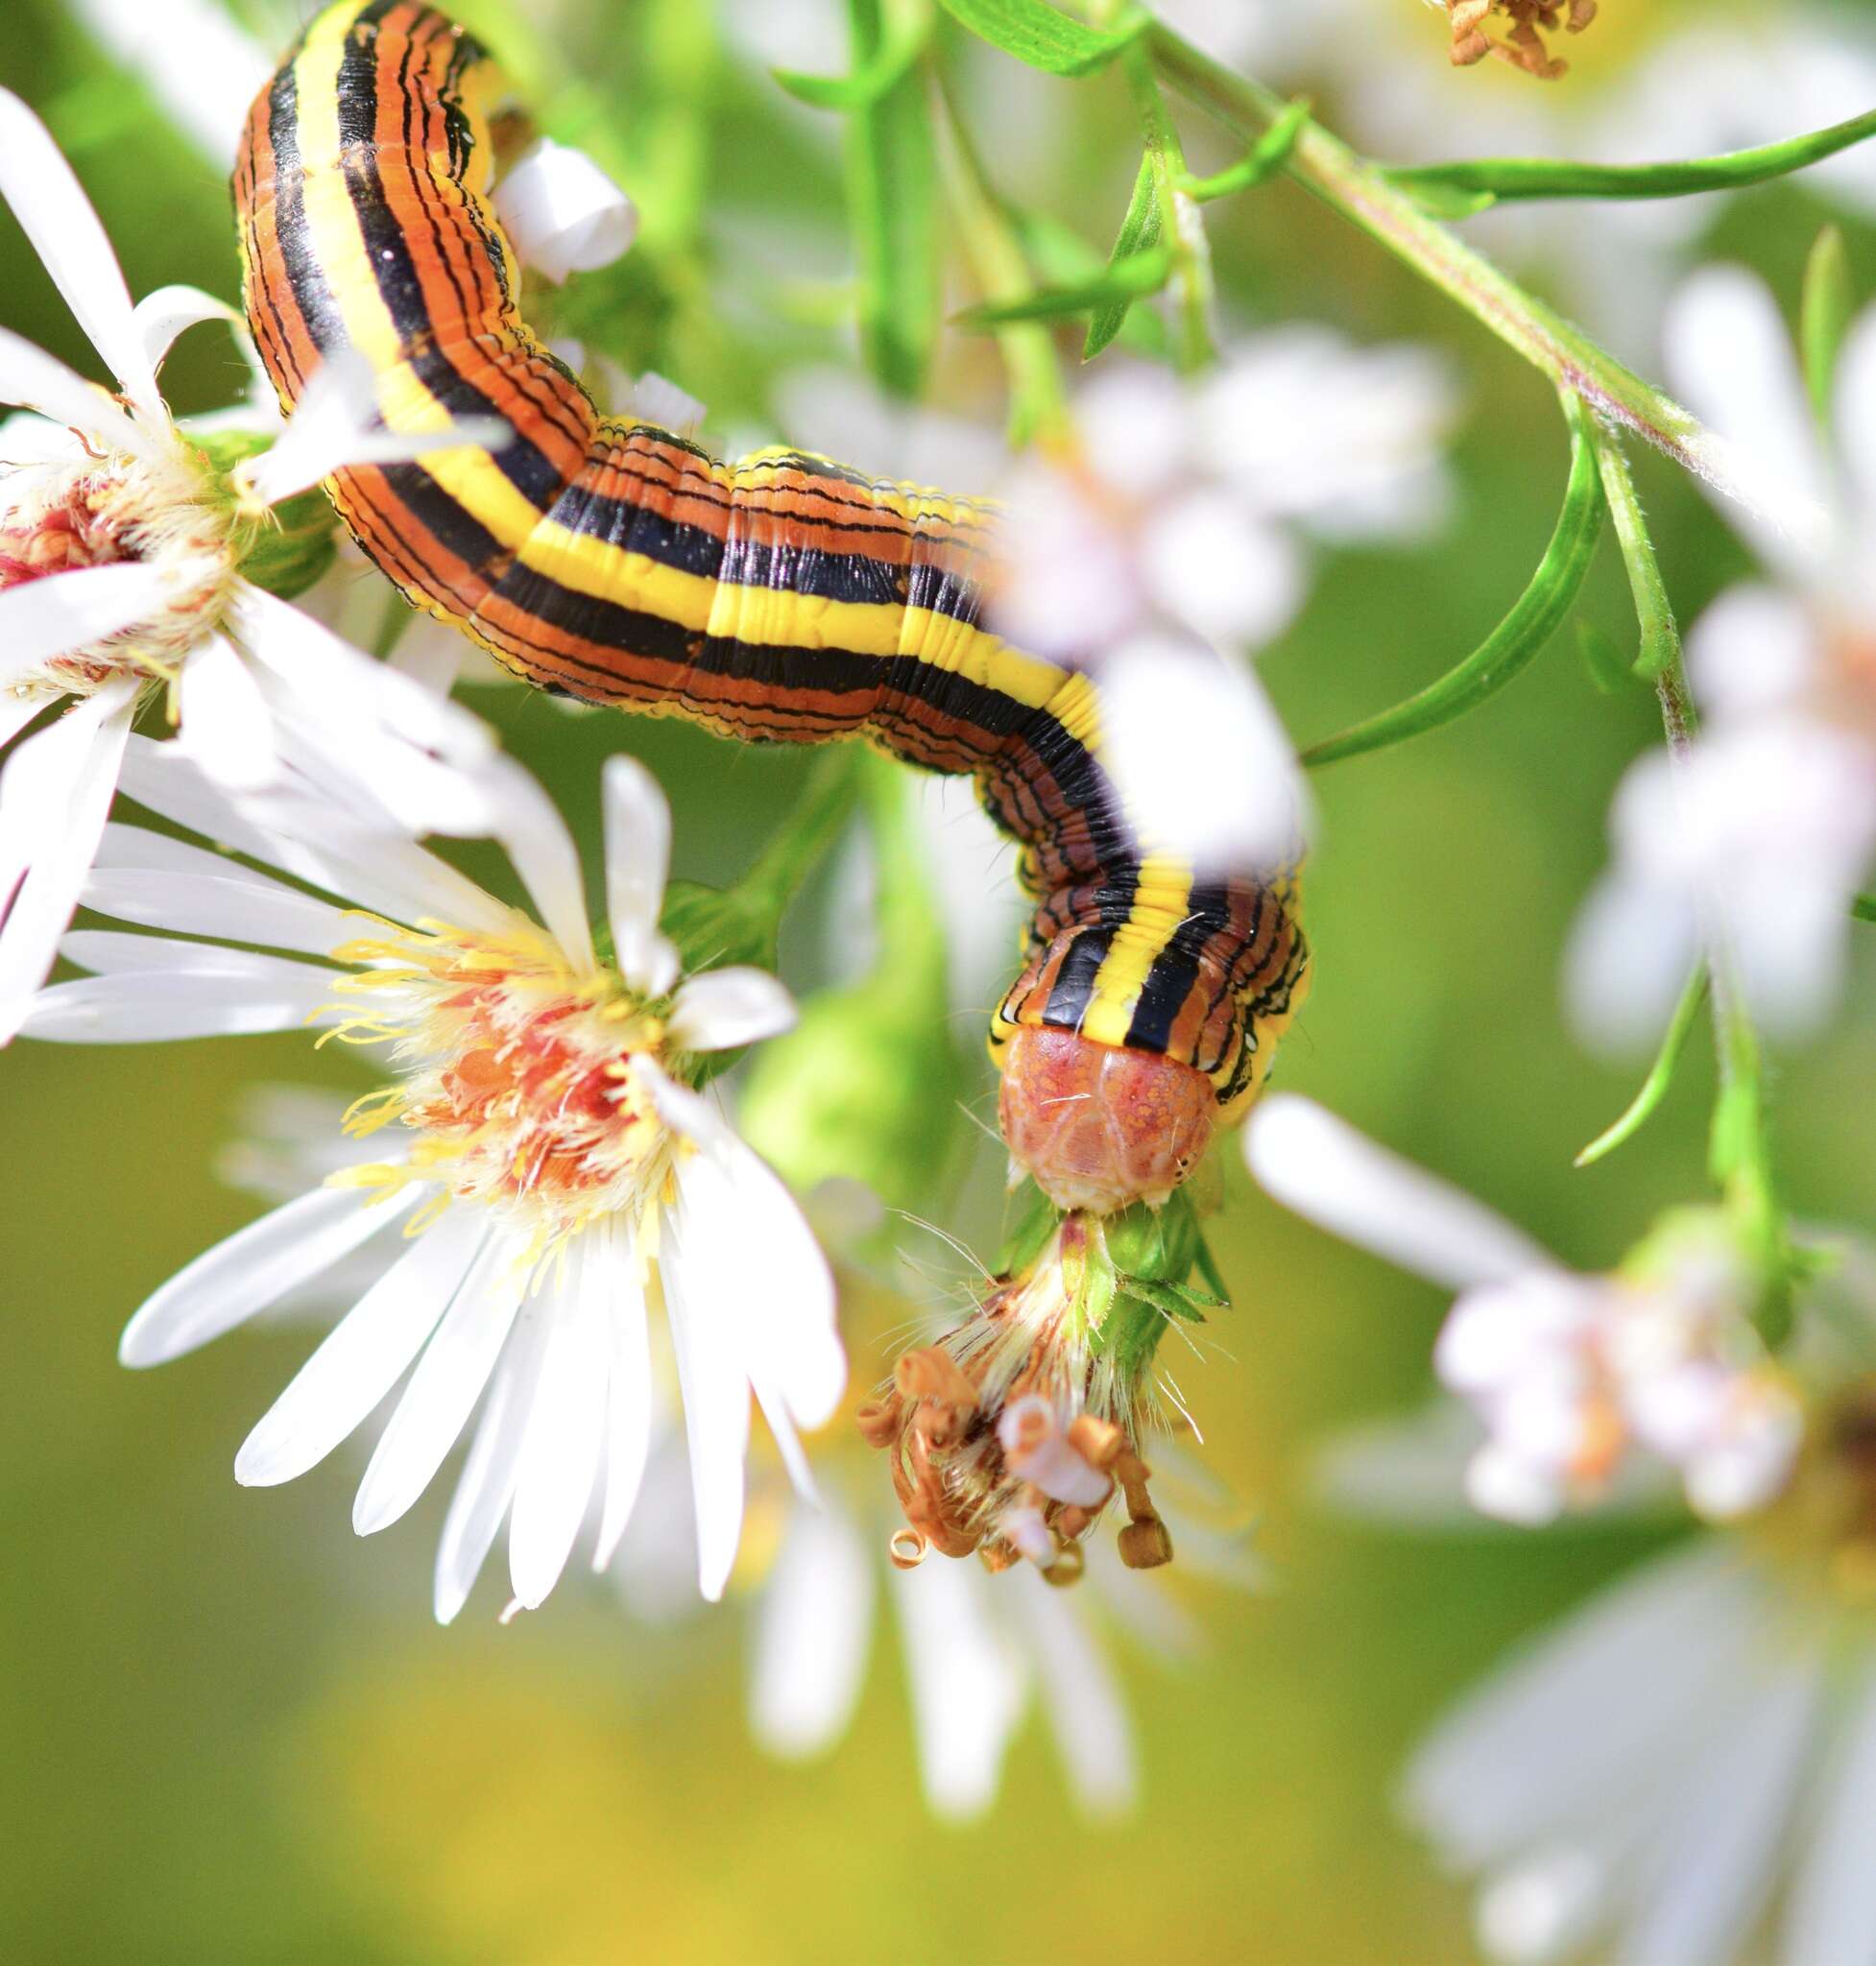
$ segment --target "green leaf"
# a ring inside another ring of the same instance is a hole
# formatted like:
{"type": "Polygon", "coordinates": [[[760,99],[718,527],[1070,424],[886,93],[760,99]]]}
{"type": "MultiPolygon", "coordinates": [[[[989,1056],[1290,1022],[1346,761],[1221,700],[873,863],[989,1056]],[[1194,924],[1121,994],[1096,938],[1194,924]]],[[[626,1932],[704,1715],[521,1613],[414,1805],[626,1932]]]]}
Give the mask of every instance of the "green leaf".
{"type": "Polygon", "coordinates": [[[1137,10],[1114,27],[1095,31],[1038,0],[940,0],[947,12],[973,34],[1034,67],[1061,76],[1081,76],[1101,67],[1140,36],[1150,24],[1150,15],[1137,10]]]}
{"type": "Polygon", "coordinates": [[[1489,209],[1500,201],[1493,191],[1431,180],[1424,182],[1402,182],[1397,185],[1422,212],[1436,220],[1448,222],[1465,219],[1489,209]]]}
{"type": "Polygon", "coordinates": [[[1563,402],[1571,432],[1571,467],[1562,508],[1540,565],[1516,604],[1481,645],[1445,676],[1407,700],[1302,752],[1302,763],[1312,768],[1396,744],[1444,725],[1479,707],[1512,681],[1550,639],[1575,602],[1594,554],[1604,508],[1590,414],[1575,395],[1564,392],[1563,402]]]}
{"type": "MultiPolygon", "coordinates": [[[[1152,156],[1143,154],[1129,204],[1109,257],[1109,270],[1157,244],[1161,231],[1161,208],[1152,156]]],[[[1123,326],[1134,297],[1129,295],[1111,300],[1095,310],[1090,322],[1082,351],[1083,362],[1091,360],[1111,344],[1123,326]]]]}
{"type": "Polygon", "coordinates": [[[1383,175],[1419,203],[1426,192],[1484,192],[1497,201],[1579,197],[1605,199],[1656,199],[1742,187],[1788,175],[1876,134],[1876,109],[1852,119],[1778,143],[1698,159],[1650,164],[1599,165],[1542,158],[1491,158],[1389,169],[1383,175]]]}
{"type": "Polygon", "coordinates": [[[985,331],[1013,323],[1047,320],[1098,308],[1116,300],[1135,298],[1163,288],[1170,269],[1170,256],[1164,247],[1156,247],[1111,265],[1103,274],[1087,281],[1064,287],[1046,288],[1016,300],[981,304],[951,316],[952,324],[970,331],[985,331]]]}
{"type": "Polygon", "coordinates": [[[1860,894],[1852,899],[1850,911],[1854,919],[1865,922],[1876,923],[1876,896],[1860,894]]]}
{"type": "Polygon", "coordinates": [[[1806,381],[1817,420],[1829,431],[1837,361],[1852,312],[1850,279],[1842,234],[1836,225],[1822,227],[1807,257],[1803,282],[1800,321],[1800,345],[1806,381]]]}
{"type": "MultiPolygon", "coordinates": [[[[1042,213],[1024,212],[1014,215],[1023,250],[1046,283],[1051,286],[1069,286],[1096,277],[1108,262],[1078,232],[1042,213]]],[[[1133,309],[1126,315],[1118,339],[1120,345],[1143,355],[1163,359],[1168,347],[1165,322],[1156,310],[1133,309]]]]}
{"type": "Polygon", "coordinates": [[[1634,679],[1630,663],[1608,633],[1587,619],[1578,619],[1576,629],[1579,655],[1595,687],[1603,694],[1615,694],[1631,684],[1634,679]]]}
{"type": "Polygon", "coordinates": [[[929,40],[934,17],[923,8],[891,23],[885,30],[875,56],[845,77],[825,77],[778,68],[771,71],[774,80],[787,93],[811,107],[835,110],[853,110],[874,105],[886,95],[907,73],[929,40]]]}
{"type": "Polygon", "coordinates": [[[1202,204],[1257,186],[1278,172],[1287,159],[1310,117],[1311,105],[1306,98],[1291,102],[1246,156],[1215,175],[1199,179],[1186,174],[1177,186],[1184,194],[1202,204]]]}
{"type": "Polygon", "coordinates": [[[1629,582],[1641,635],[1641,648],[1633,669],[1637,675],[1652,683],[1679,666],[1681,646],[1677,625],[1622,444],[1614,433],[1599,427],[1595,436],[1599,468],[1629,582]]]}
{"type": "Polygon", "coordinates": [[[1576,1155],[1573,1164],[1580,1169],[1595,1163],[1631,1138],[1658,1108],[1669,1089],[1710,985],[1704,963],[1697,965],[1676,1008],[1658,1055],[1635,1098],[1616,1121],[1576,1155]]]}
{"type": "MultiPolygon", "coordinates": [[[[875,99],[861,103],[849,114],[848,199],[861,286],[860,336],[869,366],[885,390],[905,397],[920,394],[936,336],[942,297],[936,215],[937,161],[927,96],[919,72],[908,70],[875,99]]],[[[856,73],[866,73],[888,48],[878,0],[848,0],[856,73]]]]}

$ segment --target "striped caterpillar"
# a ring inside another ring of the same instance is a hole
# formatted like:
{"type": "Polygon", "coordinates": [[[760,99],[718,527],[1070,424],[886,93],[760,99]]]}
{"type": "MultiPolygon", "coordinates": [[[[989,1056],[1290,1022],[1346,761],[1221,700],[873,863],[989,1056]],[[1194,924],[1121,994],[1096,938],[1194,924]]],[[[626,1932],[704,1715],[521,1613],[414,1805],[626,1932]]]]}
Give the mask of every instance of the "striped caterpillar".
{"type": "Polygon", "coordinates": [[[998,1114],[1012,1154],[1059,1206],[1104,1211],[1165,1199],[1256,1091],[1308,982],[1291,880],[1197,879],[1190,866],[1142,845],[1103,767],[1099,693],[1088,674],[1011,648],[982,622],[993,517],[984,504],[877,480],[814,456],[766,449],[731,466],[647,422],[608,418],[518,319],[516,259],[490,204],[492,62],[461,27],[414,0],[341,0],[320,15],[250,111],[234,176],[249,322],[282,403],[290,408],[325,355],[351,347],[370,362],[385,424],[419,431],[475,415],[504,418],[515,436],[503,449],[443,448],[411,464],[346,469],[328,482],[332,499],[363,549],[415,605],[455,624],[528,683],[589,702],[685,719],[743,741],[820,742],[856,734],[915,766],[974,776],[988,812],[1019,844],[1019,878],[1035,901],[1021,973],[995,1014],[989,1042],[1002,1072],[998,1114]]]}

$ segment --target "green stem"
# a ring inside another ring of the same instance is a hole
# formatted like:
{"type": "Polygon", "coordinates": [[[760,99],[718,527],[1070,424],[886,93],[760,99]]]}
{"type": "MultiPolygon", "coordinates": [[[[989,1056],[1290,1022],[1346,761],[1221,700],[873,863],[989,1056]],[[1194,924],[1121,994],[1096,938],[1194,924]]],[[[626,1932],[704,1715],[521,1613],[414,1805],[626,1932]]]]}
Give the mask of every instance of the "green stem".
{"type": "Polygon", "coordinates": [[[839,839],[858,798],[867,753],[864,745],[853,740],[832,745],[814,764],[800,799],[782,830],[770,841],[733,891],[744,905],[768,907],[778,922],[806,876],[839,839]]]}
{"type": "MultiPolygon", "coordinates": [[[[1556,385],[1582,397],[1597,414],[1630,428],[1692,471],[1738,496],[1726,450],[1687,411],[1636,375],[1418,207],[1410,197],[1320,125],[1304,122],[1284,164],[1287,173],[1457,302],[1556,385]]],[[[1292,106],[1261,84],[1223,68],[1165,25],[1156,24],[1145,38],[1153,62],[1166,83],[1247,142],[1276,124],[1292,106]]]]}
{"type": "MultiPolygon", "coordinates": [[[[1763,1049],[1740,983],[1731,943],[1708,907],[1701,927],[1712,998],[1720,1087],[1713,1116],[1710,1149],[1712,1169],[1744,1241],[1756,1259],[1762,1292],[1756,1319],[1768,1343],[1778,1344],[1789,1334],[1793,1254],[1775,1181],[1763,1049]]],[[[1636,501],[1625,461],[1605,432],[1599,454],[1612,506],[1627,514],[1617,525],[1643,632],[1646,661],[1652,619],[1659,665],[1652,674],[1669,750],[1675,771],[1684,774],[1692,763],[1698,720],[1687,681],[1677,630],[1649,536],[1636,501]]]]}
{"type": "Polygon", "coordinates": [[[1670,1086],[1709,987],[1705,962],[1697,962],[1677,1007],[1658,1055],[1645,1082],[1626,1110],[1612,1124],[1575,1156],[1574,1165],[1579,1169],[1593,1164],[1628,1140],[1658,1108],[1670,1086]]]}
{"type": "MultiPolygon", "coordinates": [[[[935,83],[950,136],[947,190],[965,248],[987,300],[996,303],[1019,301],[1033,294],[1034,280],[1011,215],[992,185],[949,88],[934,67],[935,83]]],[[[1029,322],[999,326],[996,335],[1011,386],[1010,441],[1015,449],[1036,440],[1049,444],[1068,442],[1070,426],[1053,345],[1046,327],[1029,322]]]]}
{"type": "Polygon", "coordinates": [[[1214,364],[1216,352],[1211,328],[1214,288],[1210,251],[1198,204],[1184,187],[1190,177],[1181,140],[1157,85],[1150,58],[1138,44],[1121,58],[1141,123],[1160,210],[1160,229],[1170,257],[1170,281],[1179,327],[1174,352],[1177,368],[1189,374],[1214,364]]]}
{"type": "Polygon", "coordinates": [[[1648,530],[1625,454],[1612,433],[1599,429],[1596,438],[1598,465],[1631,588],[1641,637],[1636,673],[1652,682],[1680,660],[1680,641],[1677,625],[1648,530]]]}

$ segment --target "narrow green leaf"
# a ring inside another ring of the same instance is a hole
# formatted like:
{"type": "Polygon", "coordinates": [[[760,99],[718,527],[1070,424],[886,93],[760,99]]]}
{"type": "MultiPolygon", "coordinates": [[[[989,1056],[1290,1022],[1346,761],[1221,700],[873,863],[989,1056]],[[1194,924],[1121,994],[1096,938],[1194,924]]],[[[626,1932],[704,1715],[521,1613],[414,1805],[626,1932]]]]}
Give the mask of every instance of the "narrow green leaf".
{"type": "Polygon", "coordinates": [[[1601,524],[1603,505],[1590,414],[1577,396],[1566,391],[1562,396],[1571,433],[1571,465],[1562,509],[1539,567],[1516,604],[1480,646],[1440,680],[1398,705],[1302,752],[1302,763],[1312,768],[1396,744],[1446,724],[1479,707],[1513,680],[1549,640],[1573,605],[1592,559],[1601,524]]]}
{"type": "Polygon", "coordinates": [[[1630,1139],[1659,1107],[1669,1089],[1709,988],[1705,964],[1696,965],[1675,1011],[1658,1055],[1633,1101],[1618,1119],[1576,1155],[1573,1164],[1579,1168],[1592,1165],[1630,1139]]]}
{"type": "Polygon", "coordinates": [[[1852,312],[1851,285],[1842,233],[1831,223],[1820,229],[1808,256],[1803,280],[1800,324],[1800,344],[1806,380],[1816,415],[1827,431],[1830,425],[1837,361],[1852,312]]]}
{"type": "Polygon", "coordinates": [[[1852,900],[1850,912],[1855,919],[1865,922],[1876,923],[1876,896],[1860,894],[1852,900]]]}
{"type": "Polygon", "coordinates": [[[983,331],[1013,323],[1042,321],[1087,311],[1119,299],[1131,299],[1159,290],[1166,283],[1171,259],[1165,247],[1156,247],[1112,265],[1098,276],[1075,285],[1045,289],[1012,300],[983,303],[951,316],[951,324],[970,331],[983,331]]]}
{"type": "Polygon", "coordinates": [[[1615,694],[1631,684],[1634,679],[1630,662],[1606,631],[1586,619],[1578,618],[1576,629],[1579,655],[1595,687],[1603,694],[1615,694]]]}
{"type": "Polygon", "coordinates": [[[972,33],[1028,64],[1059,76],[1081,76],[1101,67],[1140,36],[1150,24],[1150,14],[1136,10],[1113,27],[1097,31],[1060,12],[1041,0],[940,0],[948,12],[972,33]]]}
{"type": "MultiPolygon", "coordinates": [[[[1098,276],[1107,262],[1082,236],[1070,228],[1043,214],[1028,211],[1013,214],[1022,248],[1046,285],[1070,286],[1098,276]]],[[[1135,308],[1127,313],[1118,340],[1119,345],[1148,357],[1165,358],[1168,348],[1165,322],[1157,311],[1135,308]]]]}
{"type": "Polygon", "coordinates": [[[1680,638],[1676,621],[1621,443],[1612,431],[1599,427],[1595,434],[1599,469],[1629,581],[1641,635],[1641,648],[1633,670],[1650,683],[1680,664],[1680,638]]]}
{"type": "Polygon", "coordinates": [[[1419,201],[1427,189],[1486,192],[1499,201],[1555,198],[1656,199],[1742,187],[1788,175],[1876,134],[1876,109],[1852,119],[1777,143],[1704,158],[1650,164],[1599,165],[1543,158],[1489,158],[1390,169],[1383,173],[1391,182],[1419,201]]]}
{"type": "Polygon", "coordinates": [[[1291,102],[1246,156],[1215,175],[1203,178],[1185,176],[1177,188],[1196,202],[1205,203],[1260,185],[1283,167],[1310,116],[1311,105],[1306,98],[1291,102]]]}
{"type": "MultiPolygon", "coordinates": [[[[851,109],[847,151],[849,209],[861,285],[860,327],[867,363],[884,389],[905,397],[919,395],[936,337],[942,298],[936,216],[937,161],[927,96],[919,73],[907,68],[882,94],[851,109]]],[[[867,73],[889,47],[878,0],[848,0],[856,73],[867,73]]]]}
{"type": "Polygon", "coordinates": [[[887,25],[876,56],[845,77],[825,77],[778,68],[770,72],[782,90],[812,107],[835,110],[853,110],[877,103],[905,76],[929,40],[934,16],[922,8],[887,25]]]}
{"type": "MultiPolygon", "coordinates": [[[[1161,212],[1152,156],[1143,155],[1131,197],[1107,264],[1110,270],[1143,250],[1152,249],[1161,235],[1161,212]]],[[[1091,360],[1113,342],[1124,324],[1134,297],[1127,294],[1097,308],[1091,319],[1082,351],[1083,362],[1091,360]]]]}

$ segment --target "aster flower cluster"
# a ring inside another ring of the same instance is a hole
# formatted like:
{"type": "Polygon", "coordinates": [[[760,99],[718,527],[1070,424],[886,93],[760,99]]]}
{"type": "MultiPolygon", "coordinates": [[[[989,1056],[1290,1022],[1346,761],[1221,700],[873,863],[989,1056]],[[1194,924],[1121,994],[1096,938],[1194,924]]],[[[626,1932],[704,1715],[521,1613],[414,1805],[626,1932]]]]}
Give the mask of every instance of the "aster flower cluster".
{"type": "MultiPolygon", "coordinates": [[[[279,1091],[254,1105],[229,1169],[268,1211],[185,1265],[130,1317],[121,1360],[154,1368],[267,1317],[302,1330],[305,1358],[233,1457],[244,1487],[282,1485],[355,1445],[357,1534],[397,1524],[458,1459],[433,1567],[435,1618],[455,1621],[505,1537],[504,1622],[546,1604],[581,1550],[637,1617],[728,1599],[746,1608],[751,1733],[787,1759],[826,1750],[853,1720],[881,1601],[898,1621],[925,1795],[940,1816],[980,1813],[1033,1693],[1089,1814],[1130,1802],[1137,1756],[1106,1634],[1178,1652],[1197,1642],[1169,1569],[1255,1589],[1241,1521],[1183,1451],[1197,1424],[1168,1359],[1212,1349],[1227,1292],[1203,1233],[1217,1172],[1142,1200],[1012,1182],[998,1255],[932,1284],[905,1260],[902,1229],[950,1203],[969,1090],[946,1020],[985,988],[952,960],[985,917],[986,869],[935,868],[896,769],[843,750],[734,886],[673,880],[672,815],[655,777],[622,750],[597,767],[600,855],[588,867],[558,800],[452,697],[462,651],[385,604],[318,488],[338,469],[505,445],[506,423],[471,417],[414,438],[388,429],[370,363],[335,352],[281,420],[236,312],[190,287],[132,296],[80,183],[31,109],[0,89],[0,191],[114,384],[108,391],[0,328],[0,1039],[90,1046],[300,1036],[311,1068],[353,1072],[351,1097],[279,1091]],[[835,938],[837,981],[800,1003],[777,976],[783,913],[816,863],[856,836],[871,860],[870,951],[835,938]],[[176,341],[230,335],[253,385],[218,414],[179,418],[159,383],[176,341]]],[[[1876,1898],[1858,1828],[1876,1790],[1876,1257],[1791,1218],[1772,1150],[1767,1050],[1815,1034],[1841,1000],[1876,840],[1876,320],[1818,258],[1799,354],[1752,275],[1708,268],[1667,310],[1668,364],[1690,410],[1650,387],[1433,222],[1558,187],[1510,167],[1380,168],[1263,90],[1215,76],[1176,34],[1045,8],[1005,47],[1069,77],[1122,57],[1142,127],[1140,188],[1105,272],[1044,281],[1046,232],[984,183],[966,131],[950,129],[959,208],[1013,387],[1043,441],[1008,466],[984,619],[1013,645],[1073,670],[1142,859],[1180,875],[1115,901],[1082,949],[1118,971],[1225,876],[1291,878],[1313,821],[1298,755],[1252,663],[1306,617],[1313,579],[1338,548],[1424,543],[1452,516],[1453,375],[1428,348],[1293,325],[1230,338],[1214,360],[1204,205],[1286,168],[1504,339],[1562,393],[1572,462],[1564,514],[1529,587],[1471,657],[1310,763],[1423,735],[1494,697],[1573,611],[1608,514],[1667,738],[1629,767],[1562,970],[1569,1018],[1593,1048],[1661,1047],[1636,1104],[1583,1158],[1623,1145],[1670,1095],[1704,1004],[1717,1044],[1709,1190],[1609,1238],[1577,1269],[1486,1207],[1287,1091],[1255,1108],[1240,1158],[1266,1195],[1442,1289],[1434,1417],[1337,1456],[1340,1489],[1392,1514],[1540,1527],[1586,1513],[1685,1506],[1694,1539],[1596,1605],[1442,1724],[1408,1771],[1404,1809],[1478,1892],[1479,1940],[1496,1960],[1546,1962],[1610,1936],[1638,1960],[1711,1960],[1768,1926],[1799,1966],[1870,1952],[1876,1898]],[[1623,444],[1636,436],[1699,475],[1761,568],[1679,630],[1623,444]],[[1161,305],[1201,328],[1172,370],[1117,352],[1065,394],[1040,319],[1161,305]],[[1161,86],[1224,99],[1239,158],[1208,180],[1189,171],[1161,86]]],[[[613,268],[637,235],[638,210],[592,157],[541,137],[502,173],[493,207],[534,276],[555,285],[613,268]]],[[[1554,83],[1596,0],[1445,0],[1454,65],[1495,60],[1554,83]]],[[[630,416],[691,436],[703,406],[650,372],[631,382],[575,284],[544,347],[630,416]]],[[[659,184],[622,304],[690,320],[685,198],[659,184]]],[[[858,116],[925,81],[926,25],[796,90],[858,116]]],[[[796,375],[788,417],[874,425],[881,446],[1000,445],[796,375]]],[[[1103,1061],[1180,1068],[1220,1139],[1231,1116],[1152,1021],[1140,979],[1103,1061]]],[[[882,380],[908,395],[926,355],[878,313],[896,270],[870,267],[856,304],[882,380]]],[[[818,602],[816,548],[788,541],[773,579],[818,602]]],[[[219,101],[185,118],[212,156],[229,132],[219,101]]],[[[124,51],[144,46],[121,7],[84,0],[124,51]]],[[[246,74],[251,48],[220,32],[214,66],[246,74]]],[[[867,165],[852,192],[890,235],[867,165]]],[[[673,583],[715,577],[654,555],[673,583]]]]}

